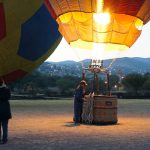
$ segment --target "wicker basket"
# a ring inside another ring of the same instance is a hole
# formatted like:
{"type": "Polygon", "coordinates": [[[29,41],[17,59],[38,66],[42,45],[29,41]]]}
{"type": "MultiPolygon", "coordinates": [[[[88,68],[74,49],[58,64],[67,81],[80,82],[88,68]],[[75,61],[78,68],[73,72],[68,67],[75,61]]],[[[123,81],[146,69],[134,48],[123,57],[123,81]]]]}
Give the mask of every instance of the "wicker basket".
{"type": "MultiPolygon", "coordinates": [[[[95,124],[116,124],[118,120],[117,117],[117,97],[113,96],[106,96],[102,95],[99,95],[91,97],[93,98],[93,113],[92,111],[93,118],[92,123],[95,124]]],[[[87,98],[85,98],[83,105],[83,113],[87,107],[87,98]]],[[[85,121],[83,118],[83,122],[85,123],[85,121]]]]}

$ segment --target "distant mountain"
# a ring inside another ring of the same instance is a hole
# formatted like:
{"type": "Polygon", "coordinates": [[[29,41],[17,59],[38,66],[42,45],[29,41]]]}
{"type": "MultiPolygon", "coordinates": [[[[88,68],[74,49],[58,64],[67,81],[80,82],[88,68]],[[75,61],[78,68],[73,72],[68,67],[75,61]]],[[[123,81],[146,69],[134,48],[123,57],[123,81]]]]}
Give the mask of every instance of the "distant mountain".
{"type": "Polygon", "coordinates": [[[144,74],[142,73],[150,72],[150,58],[140,58],[136,57],[134,58],[130,58],[124,57],[126,58],[118,58],[114,63],[112,66],[112,72],[117,72],[117,70],[121,70],[124,74],[128,74],[134,72],[144,74]]]}
{"type": "MultiPolygon", "coordinates": [[[[112,73],[116,74],[117,73],[128,74],[134,72],[143,74],[142,73],[150,72],[150,58],[137,58],[139,57],[131,58],[125,57],[123,58],[119,58],[115,60],[115,61],[111,59],[105,60],[104,61],[104,66],[107,67],[112,63],[111,67],[110,68],[112,73]]],[[[81,71],[82,65],[84,65],[84,67],[88,67],[89,63],[90,65],[91,60],[87,59],[88,60],[84,60],[81,62],[70,61],[54,62],[44,62],[38,69],[40,72],[45,73],[52,75],[64,76],[67,75],[78,76],[80,77],[82,73],[82,69],[81,71]]]]}

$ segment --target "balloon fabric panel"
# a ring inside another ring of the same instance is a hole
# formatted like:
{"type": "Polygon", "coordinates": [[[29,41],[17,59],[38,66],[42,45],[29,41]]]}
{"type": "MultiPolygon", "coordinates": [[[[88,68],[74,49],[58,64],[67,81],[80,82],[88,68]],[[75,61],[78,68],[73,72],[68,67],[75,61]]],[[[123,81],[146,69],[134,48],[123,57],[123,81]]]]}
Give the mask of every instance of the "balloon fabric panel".
{"type": "Polygon", "coordinates": [[[57,32],[58,26],[56,23],[49,14],[48,10],[46,8],[44,4],[32,17],[31,19],[30,19],[22,25],[22,29],[20,47],[19,45],[18,55],[24,58],[29,60],[34,61],[38,59],[46,53],[54,42],[55,42],[55,40],[59,38],[60,35],[58,31],[57,32]],[[42,25],[41,23],[42,21],[42,25]],[[36,27],[35,25],[36,23],[36,27]]]}

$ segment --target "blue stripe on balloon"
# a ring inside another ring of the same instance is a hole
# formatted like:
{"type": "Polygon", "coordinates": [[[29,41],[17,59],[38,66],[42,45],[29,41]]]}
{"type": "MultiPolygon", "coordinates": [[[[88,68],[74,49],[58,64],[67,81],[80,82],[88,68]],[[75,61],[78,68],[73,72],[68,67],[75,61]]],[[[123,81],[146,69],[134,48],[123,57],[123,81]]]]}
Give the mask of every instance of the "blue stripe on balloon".
{"type": "Polygon", "coordinates": [[[19,48],[18,53],[18,55],[22,57],[31,61],[35,61],[36,60],[46,53],[53,45],[60,36],[60,34],[58,31],[58,26],[56,22],[51,16],[48,11],[44,4],[42,5],[40,9],[36,12],[34,16],[33,16],[26,22],[22,25],[21,32],[21,36],[19,48]]]}

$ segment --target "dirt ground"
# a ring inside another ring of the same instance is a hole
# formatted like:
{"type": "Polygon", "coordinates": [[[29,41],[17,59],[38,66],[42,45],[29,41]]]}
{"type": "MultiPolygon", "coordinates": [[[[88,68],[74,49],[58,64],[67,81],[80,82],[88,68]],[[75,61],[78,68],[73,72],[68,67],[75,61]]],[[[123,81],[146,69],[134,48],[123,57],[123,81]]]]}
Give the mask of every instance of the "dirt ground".
{"type": "Polygon", "coordinates": [[[0,145],[0,150],[82,150],[145,150],[150,150],[150,100],[118,100],[119,103],[118,108],[118,125],[107,125],[103,126],[89,125],[83,125],[74,127],[69,125],[72,121],[73,111],[73,102],[70,100],[59,100],[47,101],[37,100],[31,101],[27,100],[25,101],[11,101],[11,104],[13,116],[9,123],[9,140],[8,144],[4,145],[0,145]]]}

